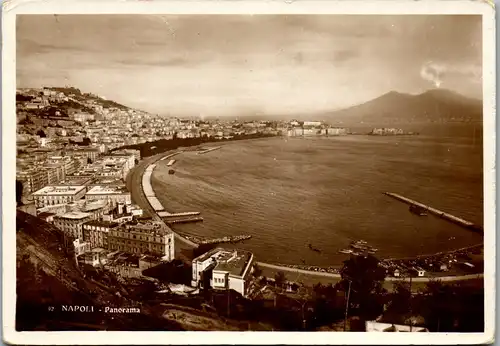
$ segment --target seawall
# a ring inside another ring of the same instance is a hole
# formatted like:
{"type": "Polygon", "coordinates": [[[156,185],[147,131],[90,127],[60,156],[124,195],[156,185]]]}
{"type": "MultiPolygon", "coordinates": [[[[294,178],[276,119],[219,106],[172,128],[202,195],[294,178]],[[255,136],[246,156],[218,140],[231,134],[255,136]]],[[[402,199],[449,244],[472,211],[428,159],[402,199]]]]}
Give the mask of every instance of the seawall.
{"type": "Polygon", "coordinates": [[[464,227],[468,229],[474,230],[482,233],[482,229],[478,226],[471,222],[458,217],[453,215],[437,209],[416,201],[405,197],[395,193],[389,192],[384,192],[384,194],[407,204],[417,206],[426,210],[434,215],[464,227]]]}

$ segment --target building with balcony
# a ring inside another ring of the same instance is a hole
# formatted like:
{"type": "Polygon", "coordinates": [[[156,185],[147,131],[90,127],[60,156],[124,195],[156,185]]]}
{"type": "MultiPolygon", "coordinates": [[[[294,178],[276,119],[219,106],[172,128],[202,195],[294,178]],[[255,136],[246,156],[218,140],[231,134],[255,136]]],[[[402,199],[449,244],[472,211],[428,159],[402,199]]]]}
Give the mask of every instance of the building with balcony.
{"type": "Polygon", "coordinates": [[[120,224],[113,222],[100,221],[96,220],[92,220],[87,222],[82,225],[83,231],[83,240],[90,243],[92,248],[100,247],[101,248],[108,248],[108,235],[110,231],[119,228],[120,224]]]}
{"type": "Polygon", "coordinates": [[[53,221],[54,225],[62,231],[67,236],[74,239],[79,239],[83,240],[83,224],[91,220],[92,215],[90,213],[76,212],[69,212],[64,214],[56,216],[53,221]]]}
{"type": "Polygon", "coordinates": [[[85,195],[85,199],[90,200],[105,200],[113,206],[115,206],[121,203],[126,204],[131,204],[131,195],[129,191],[127,191],[126,187],[122,185],[123,186],[95,186],[90,189],[85,195]]]}
{"type": "Polygon", "coordinates": [[[216,248],[196,258],[192,262],[192,281],[191,285],[194,287],[220,289],[225,290],[232,289],[244,296],[247,296],[251,270],[253,263],[254,257],[252,253],[247,251],[220,248],[216,248]]]}
{"type": "Polygon", "coordinates": [[[32,168],[24,170],[16,173],[16,178],[23,183],[23,195],[30,195],[34,192],[39,190],[48,185],[48,177],[47,173],[43,170],[32,168]]]}
{"type": "Polygon", "coordinates": [[[32,194],[35,202],[36,208],[42,208],[51,205],[56,205],[60,204],[71,203],[80,199],[85,196],[86,188],[87,187],[79,185],[71,186],[69,185],[65,186],[49,185],[51,186],[46,186],[32,194]]]}
{"type": "Polygon", "coordinates": [[[160,224],[152,223],[141,223],[127,224],[123,225],[119,228],[110,230],[108,237],[108,249],[122,251],[134,254],[149,254],[162,257],[163,260],[170,261],[174,259],[174,234],[160,224]]]}

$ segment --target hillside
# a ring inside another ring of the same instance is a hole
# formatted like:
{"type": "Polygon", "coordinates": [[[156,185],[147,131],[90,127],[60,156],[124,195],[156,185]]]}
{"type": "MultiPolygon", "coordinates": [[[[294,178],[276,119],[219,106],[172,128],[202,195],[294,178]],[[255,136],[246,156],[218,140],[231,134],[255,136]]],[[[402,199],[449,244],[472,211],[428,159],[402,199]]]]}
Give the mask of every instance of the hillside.
{"type": "Polygon", "coordinates": [[[417,123],[440,122],[459,122],[482,121],[482,101],[469,98],[449,90],[439,89],[430,90],[418,95],[413,95],[401,93],[393,91],[385,94],[377,98],[362,104],[327,114],[322,116],[332,122],[385,124],[398,123],[417,123]]]}
{"type": "Polygon", "coordinates": [[[77,267],[70,251],[66,251],[63,245],[64,239],[60,231],[53,226],[24,212],[18,211],[17,216],[16,252],[17,273],[16,288],[17,292],[16,311],[16,330],[22,331],[39,330],[183,330],[178,324],[160,317],[162,312],[141,303],[134,298],[131,289],[119,283],[116,278],[109,274],[86,274],[77,267]],[[140,307],[141,314],[106,314],[102,312],[89,313],[61,311],[61,305],[93,306],[96,311],[101,307],[140,307]]]}
{"type": "MultiPolygon", "coordinates": [[[[16,307],[16,331],[110,330],[131,331],[234,330],[271,330],[273,327],[259,321],[249,321],[237,315],[242,299],[238,294],[232,294],[233,319],[218,315],[227,311],[227,295],[224,291],[213,298],[219,303],[217,311],[205,304],[203,296],[184,297],[173,294],[155,293],[160,288],[149,280],[121,280],[108,271],[99,271],[92,267],[81,268],[77,266],[70,248],[64,248],[64,236],[56,227],[19,210],[17,214],[16,255],[16,290],[17,294],[16,307]],[[98,310],[106,307],[117,308],[140,308],[140,313],[106,313],[98,310]],[[77,312],[61,311],[63,305],[73,305],[94,307],[94,312],[77,312]]],[[[169,276],[169,265],[159,268],[163,276],[169,276]]],[[[165,277],[162,282],[173,282],[165,277]]],[[[190,278],[191,267],[188,274],[190,278]]]]}
{"type": "Polygon", "coordinates": [[[73,94],[75,99],[82,102],[86,101],[91,100],[95,101],[97,105],[101,105],[104,108],[109,108],[114,107],[123,110],[128,110],[129,108],[117,102],[110,100],[103,99],[103,98],[91,93],[82,93],[79,89],[72,87],[52,87],[49,89],[65,93],[66,95],[73,94]]]}

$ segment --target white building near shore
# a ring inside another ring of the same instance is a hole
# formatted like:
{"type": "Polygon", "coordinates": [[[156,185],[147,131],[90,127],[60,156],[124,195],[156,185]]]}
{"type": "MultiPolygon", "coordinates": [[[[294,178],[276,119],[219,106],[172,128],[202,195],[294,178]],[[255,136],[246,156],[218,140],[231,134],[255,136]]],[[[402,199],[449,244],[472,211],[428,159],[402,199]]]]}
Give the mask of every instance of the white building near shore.
{"type": "Polygon", "coordinates": [[[194,259],[192,263],[192,286],[201,288],[210,287],[214,289],[226,290],[230,289],[234,290],[244,296],[247,296],[251,270],[254,258],[253,253],[242,250],[237,250],[216,248],[194,259]]]}

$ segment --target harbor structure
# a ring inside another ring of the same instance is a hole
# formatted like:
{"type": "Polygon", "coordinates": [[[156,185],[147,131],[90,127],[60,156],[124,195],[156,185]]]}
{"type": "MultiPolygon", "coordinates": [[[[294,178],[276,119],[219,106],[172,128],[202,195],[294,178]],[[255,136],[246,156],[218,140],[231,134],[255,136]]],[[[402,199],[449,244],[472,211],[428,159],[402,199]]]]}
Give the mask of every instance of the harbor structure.
{"type": "Polygon", "coordinates": [[[415,206],[423,210],[425,210],[439,217],[459,225],[477,232],[483,233],[482,227],[471,222],[455,216],[453,215],[413,200],[392,192],[384,192],[385,195],[389,196],[407,204],[415,206]]]}
{"type": "Polygon", "coordinates": [[[250,275],[254,257],[251,252],[242,250],[233,250],[221,248],[216,248],[194,259],[192,263],[192,280],[191,284],[193,287],[206,288],[210,288],[221,290],[227,290],[232,289],[244,296],[248,295],[248,290],[250,275]]]}

